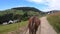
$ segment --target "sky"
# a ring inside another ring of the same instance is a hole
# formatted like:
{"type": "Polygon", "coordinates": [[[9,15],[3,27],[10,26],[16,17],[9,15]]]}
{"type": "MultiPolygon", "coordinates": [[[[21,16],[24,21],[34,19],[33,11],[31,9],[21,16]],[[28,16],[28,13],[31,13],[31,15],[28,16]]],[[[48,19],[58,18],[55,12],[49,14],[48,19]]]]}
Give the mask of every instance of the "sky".
{"type": "Polygon", "coordinates": [[[34,7],[42,11],[46,11],[55,10],[60,10],[60,0],[0,0],[0,10],[4,10],[9,9],[16,7],[34,7]]]}

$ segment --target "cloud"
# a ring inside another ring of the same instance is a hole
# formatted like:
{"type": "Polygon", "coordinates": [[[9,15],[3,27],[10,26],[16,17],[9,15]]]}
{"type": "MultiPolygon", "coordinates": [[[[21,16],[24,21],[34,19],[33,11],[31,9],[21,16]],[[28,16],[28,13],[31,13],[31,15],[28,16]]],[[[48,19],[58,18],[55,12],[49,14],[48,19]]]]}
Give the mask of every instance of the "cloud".
{"type": "Polygon", "coordinates": [[[38,3],[44,2],[41,0],[28,0],[26,1],[38,3]]]}
{"type": "Polygon", "coordinates": [[[26,1],[33,2],[39,4],[48,4],[48,0],[28,0],[26,1]]]}
{"type": "Polygon", "coordinates": [[[44,9],[44,11],[47,10],[60,10],[60,0],[26,0],[29,2],[33,2],[39,4],[43,4],[48,6],[44,9]]]}
{"type": "Polygon", "coordinates": [[[16,5],[18,6],[13,6],[16,7],[26,7],[26,5],[16,5]]]}

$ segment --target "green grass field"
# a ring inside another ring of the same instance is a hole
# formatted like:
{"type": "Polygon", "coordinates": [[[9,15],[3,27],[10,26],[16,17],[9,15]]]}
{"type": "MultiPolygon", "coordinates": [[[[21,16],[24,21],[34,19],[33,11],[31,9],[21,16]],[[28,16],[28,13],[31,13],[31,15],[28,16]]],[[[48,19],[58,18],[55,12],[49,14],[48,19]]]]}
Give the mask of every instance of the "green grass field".
{"type": "Polygon", "coordinates": [[[60,13],[54,13],[56,14],[52,14],[48,15],[47,19],[49,22],[51,24],[58,34],[60,33],[60,13]]]}
{"type": "Polygon", "coordinates": [[[21,23],[17,23],[5,25],[0,25],[0,34],[7,34],[7,32],[14,31],[18,29],[20,25],[21,28],[22,27],[27,25],[27,21],[22,21],[21,23]]]}

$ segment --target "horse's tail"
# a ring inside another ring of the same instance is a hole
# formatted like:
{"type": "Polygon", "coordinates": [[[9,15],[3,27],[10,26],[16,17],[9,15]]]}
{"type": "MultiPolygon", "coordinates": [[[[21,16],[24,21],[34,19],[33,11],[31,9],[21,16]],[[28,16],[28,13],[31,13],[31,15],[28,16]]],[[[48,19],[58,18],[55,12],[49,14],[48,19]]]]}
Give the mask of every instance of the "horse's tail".
{"type": "Polygon", "coordinates": [[[34,22],[35,17],[33,17],[32,20],[31,24],[32,28],[33,30],[35,26],[35,20],[34,22]]]}

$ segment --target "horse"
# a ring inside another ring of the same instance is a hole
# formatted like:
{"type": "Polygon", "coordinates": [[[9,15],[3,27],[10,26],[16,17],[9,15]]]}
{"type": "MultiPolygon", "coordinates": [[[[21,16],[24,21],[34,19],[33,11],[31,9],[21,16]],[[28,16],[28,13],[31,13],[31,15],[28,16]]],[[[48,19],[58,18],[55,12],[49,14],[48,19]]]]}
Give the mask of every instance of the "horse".
{"type": "Polygon", "coordinates": [[[37,16],[34,16],[28,19],[30,20],[27,22],[29,22],[28,25],[29,30],[29,34],[36,34],[36,32],[39,26],[41,21],[40,20],[37,16]]]}

